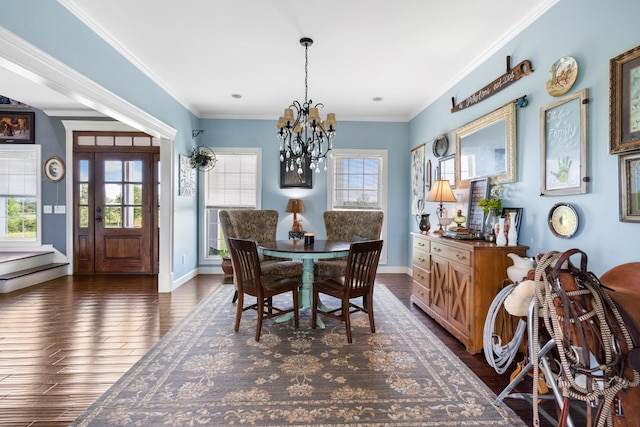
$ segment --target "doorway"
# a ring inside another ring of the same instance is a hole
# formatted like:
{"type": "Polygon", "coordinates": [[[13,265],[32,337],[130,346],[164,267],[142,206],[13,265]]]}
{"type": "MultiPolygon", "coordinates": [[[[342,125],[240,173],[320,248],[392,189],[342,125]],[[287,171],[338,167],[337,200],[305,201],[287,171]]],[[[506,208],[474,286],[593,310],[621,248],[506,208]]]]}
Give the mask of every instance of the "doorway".
{"type": "Polygon", "coordinates": [[[73,245],[74,273],[95,274],[125,273],[158,274],[159,243],[159,148],[152,146],[150,136],[139,133],[131,134],[118,133],[109,135],[80,132],[74,132],[73,175],[73,245]],[[145,146],[135,146],[134,141],[140,142],[140,138],[149,140],[149,144],[145,146]],[[105,146],[99,143],[113,140],[115,145],[105,146]],[[124,151],[122,146],[129,139],[132,144],[124,151]],[[94,140],[96,144],[86,144],[94,140]]]}

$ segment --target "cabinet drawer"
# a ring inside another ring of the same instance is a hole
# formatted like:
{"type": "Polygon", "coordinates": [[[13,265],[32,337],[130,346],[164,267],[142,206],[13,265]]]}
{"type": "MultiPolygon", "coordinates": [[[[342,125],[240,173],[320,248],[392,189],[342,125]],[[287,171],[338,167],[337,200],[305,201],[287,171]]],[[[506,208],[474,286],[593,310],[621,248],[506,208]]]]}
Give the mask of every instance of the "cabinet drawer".
{"type": "Polygon", "coordinates": [[[412,295],[420,301],[427,306],[431,305],[430,304],[429,297],[429,290],[420,284],[414,281],[413,284],[412,295]]]}
{"type": "Polygon", "coordinates": [[[413,252],[413,259],[412,264],[421,268],[427,271],[430,271],[430,255],[429,253],[414,247],[413,252]]]}
{"type": "Polygon", "coordinates": [[[469,251],[434,242],[431,250],[432,254],[441,256],[451,261],[465,265],[470,266],[471,264],[471,252],[469,251]]]}
{"type": "Polygon", "coordinates": [[[428,252],[430,251],[430,242],[427,240],[423,238],[416,236],[414,236],[413,242],[413,246],[414,250],[419,249],[417,250],[422,250],[428,252]]]}
{"type": "Polygon", "coordinates": [[[414,281],[419,283],[428,288],[430,285],[430,275],[429,271],[424,270],[414,265],[413,270],[413,279],[414,281]]]}

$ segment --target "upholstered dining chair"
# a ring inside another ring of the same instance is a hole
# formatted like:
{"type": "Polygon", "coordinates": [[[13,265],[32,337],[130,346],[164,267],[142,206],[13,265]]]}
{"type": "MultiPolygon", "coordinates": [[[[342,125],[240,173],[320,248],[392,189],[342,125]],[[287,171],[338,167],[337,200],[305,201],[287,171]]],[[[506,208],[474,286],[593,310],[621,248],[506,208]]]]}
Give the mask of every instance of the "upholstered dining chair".
{"type": "MultiPolygon", "coordinates": [[[[383,225],[384,215],[382,211],[325,211],[323,216],[327,240],[351,242],[380,239],[383,225]]],[[[337,259],[319,260],[314,263],[314,277],[322,279],[344,275],[347,263],[346,257],[337,259]]]]}
{"type": "Polygon", "coordinates": [[[235,331],[238,331],[243,311],[251,309],[256,310],[258,315],[255,340],[259,342],[263,320],[293,312],[295,327],[299,327],[298,304],[298,280],[272,275],[265,276],[262,271],[256,241],[248,240],[229,238],[230,250],[235,274],[237,278],[238,296],[235,326],[235,331]],[[278,308],[273,305],[273,296],[292,291],[292,307],[288,309],[278,308]],[[244,307],[244,295],[249,295],[256,298],[256,303],[244,307]]]}
{"type": "Polygon", "coordinates": [[[320,311],[322,315],[334,318],[345,322],[348,343],[352,343],[352,336],[350,315],[358,311],[364,312],[368,314],[371,332],[375,334],[375,326],[373,308],[373,293],[378,264],[383,244],[383,240],[371,240],[351,243],[344,276],[330,278],[313,282],[312,323],[312,328],[316,327],[318,311],[319,294],[328,295],[341,301],[340,307],[332,310],[320,311]],[[363,297],[363,305],[359,306],[350,300],[358,297],[363,297]]]}
{"type": "MultiPolygon", "coordinates": [[[[253,239],[259,243],[277,240],[276,236],[279,214],[276,210],[220,210],[219,215],[220,222],[223,233],[228,242],[228,238],[247,239],[253,239]]],[[[266,276],[273,275],[301,280],[302,274],[302,262],[298,261],[278,259],[265,256],[260,256],[261,269],[266,276]]],[[[237,289],[233,299],[234,303],[238,297],[237,289]]],[[[236,277],[234,273],[234,283],[237,283],[236,277]]]]}

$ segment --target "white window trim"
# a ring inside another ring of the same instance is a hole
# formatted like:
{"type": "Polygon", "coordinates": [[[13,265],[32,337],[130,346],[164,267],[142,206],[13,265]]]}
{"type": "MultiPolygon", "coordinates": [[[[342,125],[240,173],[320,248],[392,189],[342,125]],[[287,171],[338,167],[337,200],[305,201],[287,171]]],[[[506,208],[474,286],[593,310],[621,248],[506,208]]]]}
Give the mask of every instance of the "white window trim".
{"type": "MultiPolygon", "coordinates": [[[[198,250],[199,264],[204,266],[217,265],[221,264],[220,258],[214,257],[207,257],[208,249],[208,244],[205,233],[207,222],[205,195],[205,172],[199,171],[198,187],[199,201],[199,239],[198,250]]],[[[256,154],[256,209],[261,209],[262,205],[262,148],[215,147],[212,148],[216,154],[256,154]]]]}
{"type": "MultiPolygon", "coordinates": [[[[388,206],[388,197],[387,193],[388,183],[388,150],[366,149],[332,149],[333,155],[347,156],[355,158],[360,157],[367,157],[378,156],[382,158],[381,189],[380,195],[381,199],[381,210],[384,215],[383,225],[381,235],[381,239],[386,242],[387,230],[388,206]]],[[[335,165],[333,156],[331,156],[327,165],[327,206],[330,210],[333,205],[333,197],[335,165]]],[[[387,245],[383,245],[379,263],[383,265],[387,263],[387,245]]]]}
{"type": "MultiPolygon", "coordinates": [[[[41,189],[42,171],[41,167],[36,167],[36,212],[36,226],[37,228],[35,240],[20,240],[14,241],[4,240],[0,241],[0,249],[6,250],[27,249],[31,249],[41,247],[42,243],[42,214],[41,189]]],[[[6,145],[5,150],[26,151],[34,151],[36,155],[36,165],[42,165],[41,156],[41,146],[33,144],[21,145],[23,144],[17,144],[13,145],[6,145]]]]}

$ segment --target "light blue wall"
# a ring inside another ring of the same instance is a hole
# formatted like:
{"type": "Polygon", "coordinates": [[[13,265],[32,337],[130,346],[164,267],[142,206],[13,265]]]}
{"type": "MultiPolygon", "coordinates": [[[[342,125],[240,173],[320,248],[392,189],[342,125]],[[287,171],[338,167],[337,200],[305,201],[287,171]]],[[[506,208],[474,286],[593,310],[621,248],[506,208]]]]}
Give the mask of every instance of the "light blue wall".
{"type": "MultiPolygon", "coordinates": [[[[21,0],[3,3],[0,25],[141,109],[178,131],[175,139],[176,155],[190,153],[192,144],[191,129],[198,129],[198,119],[77,19],[55,0],[21,0]]],[[[197,268],[197,197],[178,197],[176,184],[174,195],[175,236],[174,241],[174,277],[179,278],[197,268]],[[187,263],[182,263],[182,254],[187,254],[187,263]]],[[[59,223],[60,218],[50,218],[43,225],[43,243],[52,243],[63,252],[66,227],[59,223]]],[[[60,150],[60,142],[64,148],[64,140],[51,142],[52,135],[47,132],[48,126],[37,123],[37,143],[47,145],[43,150],[43,156],[54,152],[64,158],[60,150]]],[[[56,189],[46,184],[42,191],[59,191],[61,201],[66,199],[66,195],[61,183],[56,189]]],[[[51,126],[56,127],[57,119],[53,118],[51,126]]],[[[178,181],[175,171],[174,182],[178,181]]]]}
{"type": "MultiPolygon", "coordinates": [[[[637,0],[613,0],[605,2],[594,0],[561,0],[556,5],[467,77],[411,121],[409,135],[411,147],[430,141],[438,134],[448,132],[477,118],[522,95],[527,95],[530,105],[517,111],[517,182],[505,186],[505,199],[502,206],[524,207],[523,227],[519,242],[530,246],[529,255],[554,250],[563,251],[574,247],[585,251],[589,257],[589,269],[599,275],[615,265],[625,262],[640,261],[640,224],[620,222],[618,204],[618,156],[608,154],[609,86],[609,59],[640,44],[640,34],[637,30],[640,4],[637,0]],[[540,152],[539,119],[540,109],[558,100],[546,92],[545,83],[550,66],[559,58],[567,55],[575,57],[579,67],[578,79],[568,95],[585,88],[589,88],[589,193],[580,195],[540,197],[540,152]],[[470,108],[451,114],[451,97],[461,101],[505,72],[505,57],[510,54],[514,65],[525,59],[531,60],[534,72],[518,81],[508,88],[470,108]],[[553,205],[561,201],[573,204],[579,212],[581,224],[576,237],[567,240],[554,237],[547,225],[548,212],[553,205]]],[[[450,139],[455,150],[454,134],[450,134],[450,139]]],[[[428,149],[428,158],[435,160],[428,149]]],[[[436,206],[429,206],[432,213],[436,206]]],[[[409,226],[417,227],[409,220],[409,226]]]]}
{"type": "MultiPolygon", "coordinates": [[[[201,127],[206,130],[199,142],[214,147],[262,147],[262,208],[280,211],[280,224],[278,228],[278,237],[286,240],[292,221],[292,215],[284,211],[289,198],[294,197],[304,199],[305,213],[301,215],[305,231],[315,232],[319,239],[325,237],[325,232],[322,214],[327,208],[326,172],[313,173],[313,189],[280,189],[279,141],[276,135],[275,120],[201,120],[201,127]]],[[[344,122],[340,121],[337,134],[334,140],[334,148],[369,149],[388,149],[388,207],[387,222],[388,232],[387,239],[388,259],[387,266],[407,266],[408,249],[405,243],[409,232],[407,223],[409,199],[409,194],[406,190],[409,186],[408,157],[408,123],[344,122]]]]}
{"type": "MultiPolygon", "coordinates": [[[[390,266],[411,266],[409,231],[417,231],[416,223],[410,214],[409,155],[411,148],[427,142],[427,157],[435,163],[429,144],[437,134],[449,132],[524,94],[529,97],[529,106],[518,111],[517,182],[506,186],[505,205],[525,208],[521,242],[530,246],[529,254],[577,247],[587,252],[590,258],[590,269],[599,274],[619,263],[639,260],[640,254],[636,243],[640,235],[640,225],[618,222],[618,157],[607,154],[608,128],[608,70],[610,58],[640,44],[637,26],[640,4],[637,0],[562,0],[554,7],[453,88],[408,123],[340,122],[336,148],[387,148],[389,152],[389,205],[387,246],[390,266]],[[589,194],[558,197],[540,197],[539,109],[555,101],[545,90],[546,73],[551,64],[564,55],[575,56],[581,70],[572,93],[583,88],[590,89],[589,140],[589,167],[591,180],[589,194]],[[535,71],[501,92],[466,110],[451,114],[451,97],[462,100],[503,73],[506,55],[511,55],[513,64],[529,58],[535,71]],[[560,200],[576,205],[581,218],[581,229],[573,239],[563,240],[553,236],[546,225],[549,208],[560,200]]],[[[306,208],[304,227],[322,233],[321,212],[326,209],[326,178],[315,179],[312,190],[280,190],[274,122],[268,121],[238,120],[199,120],[88,29],[55,0],[21,0],[3,4],[0,25],[43,50],[177,130],[175,155],[188,154],[193,143],[191,129],[207,129],[197,142],[215,146],[263,146],[263,206],[283,212],[286,199],[292,196],[304,197],[306,208]]],[[[178,197],[175,193],[175,276],[179,277],[197,267],[197,198],[178,197]],[[181,254],[187,254],[188,263],[182,265],[181,254]]],[[[63,227],[57,228],[58,224],[45,224],[45,241],[58,242],[61,238],[48,228],[56,227],[63,236],[63,227]]],[[[51,146],[43,149],[43,156],[60,152],[60,141],[53,141],[51,146]]],[[[282,214],[280,231],[283,235],[290,225],[290,217],[282,214]]],[[[44,141],[47,128],[38,128],[38,142],[44,141]]],[[[56,190],[47,186],[47,192],[56,190]]]]}

